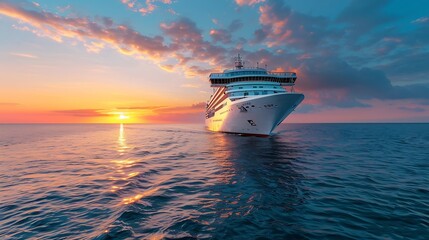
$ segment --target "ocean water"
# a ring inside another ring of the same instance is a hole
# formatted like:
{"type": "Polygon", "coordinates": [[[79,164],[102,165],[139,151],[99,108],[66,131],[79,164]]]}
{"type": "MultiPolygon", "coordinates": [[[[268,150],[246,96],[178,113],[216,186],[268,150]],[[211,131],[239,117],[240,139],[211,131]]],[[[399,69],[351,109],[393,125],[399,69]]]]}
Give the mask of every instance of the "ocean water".
{"type": "Polygon", "coordinates": [[[275,136],[264,138],[207,132],[202,125],[0,125],[0,239],[429,239],[429,124],[294,124],[282,125],[275,136]]]}

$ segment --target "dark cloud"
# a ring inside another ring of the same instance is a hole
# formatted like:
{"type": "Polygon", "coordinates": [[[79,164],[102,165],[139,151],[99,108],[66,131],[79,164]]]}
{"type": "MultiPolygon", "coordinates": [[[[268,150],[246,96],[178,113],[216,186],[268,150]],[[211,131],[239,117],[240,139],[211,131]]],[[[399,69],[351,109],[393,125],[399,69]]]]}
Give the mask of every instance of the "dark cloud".
{"type": "Polygon", "coordinates": [[[224,29],[213,29],[210,31],[210,35],[212,38],[214,43],[216,43],[220,42],[224,44],[228,44],[232,42],[231,41],[232,36],[230,32],[224,29]]]}
{"type": "Polygon", "coordinates": [[[407,55],[402,55],[402,57],[399,57],[394,61],[390,63],[380,66],[380,68],[392,74],[397,75],[412,75],[416,74],[423,73],[429,78],[429,52],[424,52],[422,53],[413,54],[407,55]]]}
{"type": "Polygon", "coordinates": [[[303,79],[298,85],[305,91],[315,92],[321,102],[325,104],[343,107],[359,106],[366,105],[359,100],[372,99],[392,100],[397,99],[429,99],[429,86],[413,84],[415,85],[393,86],[390,81],[386,76],[383,71],[367,68],[358,69],[351,66],[345,62],[337,58],[318,58],[306,60],[303,62],[300,68],[303,79]]]}
{"type": "Polygon", "coordinates": [[[222,47],[213,45],[209,42],[204,40],[202,36],[202,32],[191,19],[183,17],[176,21],[168,23],[161,24],[161,28],[165,35],[169,37],[172,42],[170,46],[176,50],[175,55],[179,62],[183,62],[182,57],[186,56],[193,61],[196,61],[208,63],[213,66],[221,66],[225,64],[224,60],[228,51],[222,47]]]}
{"type": "Polygon", "coordinates": [[[412,112],[425,112],[425,109],[424,108],[416,107],[399,107],[398,109],[407,111],[412,112]]]}
{"type": "Polygon", "coordinates": [[[379,26],[395,20],[395,16],[387,14],[384,10],[390,1],[386,0],[373,0],[369,1],[353,0],[339,15],[337,18],[337,22],[340,24],[347,24],[347,31],[353,35],[354,37],[358,37],[364,33],[368,32],[379,26]]]}
{"type": "Polygon", "coordinates": [[[230,23],[228,27],[228,31],[233,32],[234,32],[242,28],[243,26],[243,24],[241,20],[236,19],[234,20],[230,23]]]}
{"type": "Polygon", "coordinates": [[[258,29],[254,31],[253,36],[254,34],[254,39],[251,41],[254,43],[259,43],[263,42],[266,38],[268,34],[268,32],[267,32],[262,29],[258,29]]]}
{"type": "Polygon", "coordinates": [[[427,22],[420,23],[414,31],[408,33],[404,33],[402,36],[404,37],[406,42],[415,47],[427,47],[429,43],[429,33],[428,35],[429,29],[429,21],[425,21],[427,22]]]}
{"type": "Polygon", "coordinates": [[[294,11],[281,0],[271,0],[260,7],[260,16],[259,20],[262,26],[261,28],[254,31],[254,38],[252,42],[259,43],[263,41],[269,46],[286,46],[308,51],[318,48],[329,43],[328,39],[335,39],[341,37],[342,31],[333,27],[335,26],[328,18],[319,16],[312,16],[294,11]]]}

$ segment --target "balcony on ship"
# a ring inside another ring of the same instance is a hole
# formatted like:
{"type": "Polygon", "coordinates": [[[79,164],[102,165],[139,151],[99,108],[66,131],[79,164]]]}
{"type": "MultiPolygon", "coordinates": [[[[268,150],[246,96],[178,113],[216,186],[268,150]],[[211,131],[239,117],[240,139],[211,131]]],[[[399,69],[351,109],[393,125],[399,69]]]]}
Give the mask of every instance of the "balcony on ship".
{"type": "Polygon", "coordinates": [[[257,82],[243,82],[233,83],[226,86],[225,94],[227,94],[228,98],[232,101],[243,98],[261,95],[267,95],[279,93],[284,93],[288,91],[283,87],[281,83],[273,82],[269,82],[259,81],[257,82]]]}

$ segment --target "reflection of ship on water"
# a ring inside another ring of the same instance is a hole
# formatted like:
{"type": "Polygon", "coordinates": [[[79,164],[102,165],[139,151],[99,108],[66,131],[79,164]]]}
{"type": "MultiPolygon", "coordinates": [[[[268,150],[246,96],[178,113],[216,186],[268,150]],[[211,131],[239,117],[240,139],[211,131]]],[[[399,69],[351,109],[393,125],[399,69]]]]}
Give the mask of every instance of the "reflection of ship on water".
{"type": "MultiPolygon", "coordinates": [[[[298,141],[288,140],[275,137],[271,138],[245,138],[234,135],[214,134],[210,136],[214,150],[221,152],[223,156],[218,161],[226,174],[224,178],[215,185],[210,188],[210,196],[215,203],[212,208],[218,216],[219,225],[228,226],[232,232],[244,227],[248,231],[263,229],[270,231],[278,228],[291,227],[295,226],[299,229],[299,225],[294,217],[295,212],[305,201],[308,195],[307,190],[302,187],[302,181],[305,177],[294,162],[300,155],[300,146],[298,141]]],[[[228,236],[228,230],[221,236],[213,236],[217,238],[223,238],[228,236]]],[[[265,232],[266,236],[271,232],[265,232]]]]}

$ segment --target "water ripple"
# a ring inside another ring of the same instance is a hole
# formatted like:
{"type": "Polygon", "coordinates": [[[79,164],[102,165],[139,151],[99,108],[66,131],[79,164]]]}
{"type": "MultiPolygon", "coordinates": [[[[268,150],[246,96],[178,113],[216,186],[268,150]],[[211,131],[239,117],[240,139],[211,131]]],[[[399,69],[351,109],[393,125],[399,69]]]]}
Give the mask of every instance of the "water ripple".
{"type": "Polygon", "coordinates": [[[200,125],[120,125],[0,125],[0,235],[2,239],[405,239],[426,239],[429,234],[429,153],[428,148],[429,124],[292,124],[281,127],[279,133],[269,138],[259,138],[207,132],[200,125]]]}

